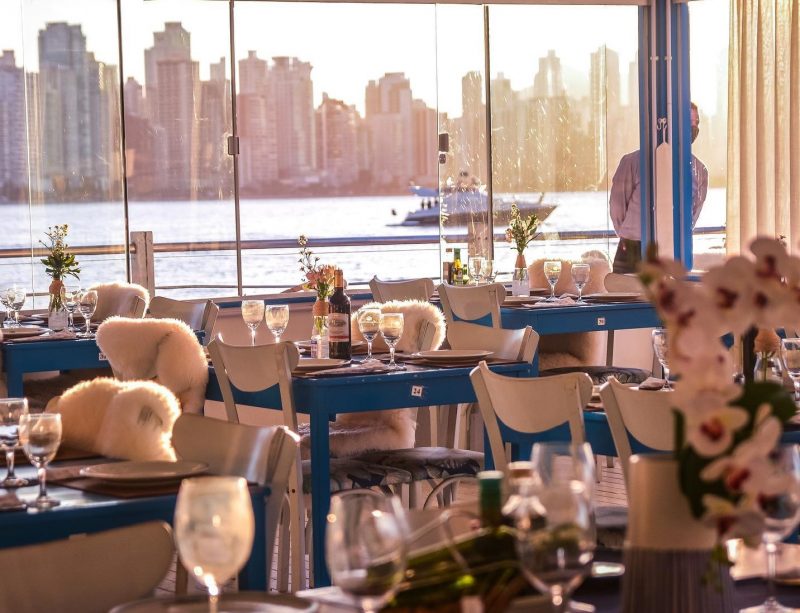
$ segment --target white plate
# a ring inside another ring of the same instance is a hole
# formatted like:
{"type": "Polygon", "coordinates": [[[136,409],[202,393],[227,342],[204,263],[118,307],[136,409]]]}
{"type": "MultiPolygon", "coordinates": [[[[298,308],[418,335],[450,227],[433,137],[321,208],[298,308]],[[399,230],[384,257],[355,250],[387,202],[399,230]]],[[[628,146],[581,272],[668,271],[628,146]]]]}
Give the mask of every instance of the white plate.
{"type": "Polygon", "coordinates": [[[483,350],[463,350],[446,349],[440,350],[421,351],[414,355],[430,361],[453,361],[481,359],[492,355],[494,352],[483,350]]]}
{"type": "Polygon", "coordinates": [[[331,368],[333,368],[347,364],[347,360],[327,358],[301,358],[295,368],[298,371],[310,371],[331,368]]]}
{"type": "Polygon", "coordinates": [[[30,337],[43,335],[50,330],[39,326],[29,325],[23,325],[19,327],[9,328],[2,328],[2,336],[4,340],[9,340],[13,339],[30,337]]]}
{"type": "Polygon", "coordinates": [[[514,305],[519,304],[533,303],[541,301],[543,298],[539,296],[507,296],[502,304],[510,304],[514,305]]]}
{"type": "MultiPolygon", "coordinates": [[[[289,594],[271,594],[256,592],[240,592],[221,595],[220,599],[221,609],[232,612],[297,613],[309,613],[318,610],[318,604],[289,594]]],[[[207,613],[209,609],[207,596],[202,595],[173,598],[152,598],[124,604],[112,609],[112,613],[207,613]]]]}
{"type": "Polygon", "coordinates": [[[93,478],[105,481],[128,483],[150,483],[162,481],[173,481],[183,478],[207,473],[208,465],[202,462],[188,461],[171,462],[167,461],[127,461],[93,465],[83,468],[80,472],[82,476],[93,478]]]}
{"type": "Polygon", "coordinates": [[[588,301],[599,302],[614,302],[645,301],[646,299],[643,294],[635,292],[609,292],[607,293],[598,293],[586,295],[582,297],[588,301]]]}

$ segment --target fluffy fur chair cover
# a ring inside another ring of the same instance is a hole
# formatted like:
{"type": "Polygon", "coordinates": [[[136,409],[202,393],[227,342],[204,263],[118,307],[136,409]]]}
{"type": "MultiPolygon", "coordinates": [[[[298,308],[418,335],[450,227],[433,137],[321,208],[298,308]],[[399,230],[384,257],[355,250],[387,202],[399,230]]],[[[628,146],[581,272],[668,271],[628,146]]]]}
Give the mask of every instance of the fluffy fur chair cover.
{"type": "MultiPolygon", "coordinates": [[[[416,422],[414,410],[398,409],[377,412],[340,414],[330,428],[330,454],[335,457],[346,457],[369,451],[410,448],[414,446],[416,422]]],[[[446,331],[444,316],[439,309],[427,302],[410,300],[406,301],[391,301],[384,303],[370,303],[363,306],[381,308],[382,312],[400,312],[404,314],[404,331],[397,346],[397,351],[417,351],[421,322],[426,321],[434,326],[432,349],[438,349],[445,339],[446,331]]],[[[309,454],[309,434],[307,425],[300,425],[302,455],[306,459],[309,454]]],[[[354,313],[351,322],[352,338],[354,342],[362,340],[354,313]]],[[[372,347],[377,351],[388,351],[385,342],[377,336],[372,347]]]]}
{"type": "Polygon", "coordinates": [[[180,407],[176,398],[166,387],[150,381],[125,382],[104,377],[83,382],[67,390],[63,395],[52,399],[47,409],[61,413],[63,428],[62,440],[65,445],[96,452],[108,457],[132,460],[165,460],[172,461],[176,459],[171,443],[172,426],[180,414],[180,407]]]}
{"type": "Polygon", "coordinates": [[[112,316],[117,315],[125,317],[143,316],[149,302],[150,297],[147,289],[140,285],[120,282],[116,283],[95,284],[88,288],[98,291],[98,303],[92,320],[100,322],[112,316]],[[140,313],[136,313],[137,302],[135,298],[140,298],[143,302],[143,308],[140,313]]]}
{"type": "MultiPolygon", "coordinates": [[[[604,331],[541,336],[539,347],[540,369],[594,365],[603,364],[605,360],[605,345],[607,336],[604,331]]],[[[584,294],[605,292],[604,283],[605,277],[611,270],[608,260],[601,252],[592,251],[583,254],[583,260],[590,265],[590,278],[583,291],[584,294]]],[[[569,293],[578,293],[572,280],[571,273],[571,261],[562,260],[562,271],[556,286],[556,294],[569,293]]],[[[543,271],[544,259],[538,259],[529,266],[530,287],[549,287],[543,271]]]]}
{"type": "Polygon", "coordinates": [[[97,333],[96,342],[107,358],[117,378],[124,380],[153,380],[167,387],[177,396],[183,411],[202,414],[205,401],[205,392],[208,381],[208,363],[203,349],[192,330],[182,321],[171,319],[134,319],[119,317],[112,317],[99,326],[97,333]]]}

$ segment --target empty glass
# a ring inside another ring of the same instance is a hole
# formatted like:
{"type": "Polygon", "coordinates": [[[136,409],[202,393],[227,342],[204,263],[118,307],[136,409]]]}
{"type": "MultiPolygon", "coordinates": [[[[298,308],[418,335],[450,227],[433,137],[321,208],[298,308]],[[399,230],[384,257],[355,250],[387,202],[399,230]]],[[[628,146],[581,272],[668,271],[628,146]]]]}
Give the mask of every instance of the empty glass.
{"type": "Polygon", "coordinates": [[[553,261],[545,261],[543,265],[544,274],[551,288],[551,295],[545,300],[550,301],[556,301],[555,290],[556,285],[560,277],[562,264],[560,260],[553,261]]]}
{"type": "Polygon", "coordinates": [[[588,282],[590,277],[590,268],[589,264],[583,263],[572,264],[571,271],[572,279],[578,291],[579,296],[577,302],[579,303],[583,303],[582,293],[583,289],[588,282]]]}
{"type": "Polygon", "coordinates": [[[97,292],[94,290],[89,290],[80,294],[78,301],[78,309],[85,320],[85,331],[76,335],[82,338],[94,338],[94,335],[91,331],[91,319],[95,312],[97,306],[98,296],[97,292]]]}
{"type": "Polygon", "coordinates": [[[21,416],[28,413],[28,404],[26,398],[2,398],[0,402],[0,449],[4,451],[7,465],[7,473],[5,479],[0,483],[0,487],[7,488],[14,488],[28,485],[28,480],[15,476],[15,452],[19,445],[19,424],[21,416]]]}
{"type": "Polygon", "coordinates": [[[263,300],[243,300],[241,304],[241,311],[244,322],[250,330],[251,336],[251,344],[255,346],[256,331],[258,327],[265,318],[265,305],[263,300]]]}
{"type": "Polygon", "coordinates": [[[567,483],[571,481],[576,481],[582,484],[591,503],[595,485],[595,462],[591,447],[588,443],[578,444],[566,442],[543,442],[533,444],[531,459],[534,483],[538,487],[546,487],[559,483],[567,483]]]}
{"type": "Polygon", "coordinates": [[[352,597],[365,613],[380,610],[395,593],[404,575],[406,564],[406,542],[408,529],[403,509],[397,498],[367,491],[348,493],[332,497],[330,511],[327,517],[326,557],[333,584],[352,597]]]}
{"type": "Polygon", "coordinates": [[[80,287],[70,287],[63,285],[60,291],[63,305],[68,314],[68,331],[75,331],[74,320],[74,312],[78,309],[80,298],[82,291],[80,287]]]}
{"type": "Polygon", "coordinates": [[[402,313],[382,313],[380,317],[379,324],[380,331],[390,350],[390,361],[388,367],[390,370],[403,369],[406,367],[395,362],[395,347],[403,332],[404,324],[404,318],[402,313]]]}
{"type": "Polygon", "coordinates": [[[254,536],[254,519],[251,499],[245,478],[225,476],[185,479],[181,484],[176,503],[174,521],[176,543],[180,558],[187,571],[207,587],[209,596],[209,612],[217,613],[220,587],[242,569],[251,554],[254,536]]]}
{"type": "Polygon", "coordinates": [[[794,397],[795,401],[800,400],[800,338],[786,338],[782,340],[782,355],[784,364],[787,372],[794,386],[794,397]]]}
{"type": "Polygon", "coordinates": [[[32,465],[36,467],[39,484],[39,494],[34,503],[36,509],[45,510],[60,505],[59,501],[47,496],[46,485],[46,467],[55,456],[61,442],[62,430],[61,414],[55,413],[27,413],[20,416],[19,427],[19,439],[25,453],[32,465]]]}
{"type": "Polygon", "coordinates": [[[372,354],[372,344],[374,339],[380,330],[380,326],[381,312],[380,308],[363,308],[358,311],[356,319],[360,333],[367,342],[368,353],[365,362],[369,362],[373,361],[372,354]]]}
{"type": "Polygon", "coordinates": [[[265,311],[265,319],[267,326],[272,333],[275,339],[275,343],[279,343],[282,335],[288,326],[289,320],[289,304],[282,304],[280,305],[267,305],[265,311]]]}
{"type": "Polygon", "coordinates": [[[480,276],[482,280],[487,283],[493,283],[495,279],[496,275],[496,271],[494,268],[494,260],[487,258],[483,260],[480,276]]]}
{"type": "Polygon", "coordinates": [[[5,299],[4,303],[7,309],[9,321],[7,323],[7,327],[20,327],[19,321],[20,311],[23,307],[26,299],[26,291],[24,286],[20,283],[14,283],[5,290],[5,299]]]}
{"type": "Polygon", "coordinates": [[[472,276],[474,286],[475,285],[478,285],[483,281],[482,274],[483,265],[485,258],[478,256],[474,256],[470,258],[470,272],[472,276]]]}
{"type": "Polygon", "coordinates": [[[668,350],[667,331],[662,328],[652,330],[652,339],[655,356],[661,365],[666,383],[664,389],[671,389],[669,377],[668,354],[668,350]]]}

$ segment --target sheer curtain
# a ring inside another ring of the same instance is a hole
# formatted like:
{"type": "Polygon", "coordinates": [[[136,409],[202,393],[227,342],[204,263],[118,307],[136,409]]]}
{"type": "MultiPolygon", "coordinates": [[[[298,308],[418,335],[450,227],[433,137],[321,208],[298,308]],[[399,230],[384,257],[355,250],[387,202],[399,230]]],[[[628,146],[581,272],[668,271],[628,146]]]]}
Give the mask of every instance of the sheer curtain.
{"type": "Polygon", "coordinates": [[[792,252],[800,251],[800,0],[732,0],[730,35],[728,103],[728,132],[727,249],[729,253],[741,253],[756,235],[774,236],[785,235],[792,252]]]}

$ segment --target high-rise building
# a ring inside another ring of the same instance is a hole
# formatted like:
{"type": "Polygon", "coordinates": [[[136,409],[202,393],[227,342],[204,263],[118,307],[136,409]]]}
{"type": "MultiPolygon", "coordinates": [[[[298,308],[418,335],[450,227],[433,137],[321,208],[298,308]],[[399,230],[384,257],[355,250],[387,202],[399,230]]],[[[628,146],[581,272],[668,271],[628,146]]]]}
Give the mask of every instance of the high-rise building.
{"type": "Polygon", "coordinates": [[[191,34],[185,30],[180,22],[166,22],[163,31],[153,33],[154,45],[144,51],[145,67],[145,93],[149,118],[158,123],[158,116],[157,91],[159,82],[158,63],[165,60],[179,60],[191,62],[191,34]]]}
{"type": "Polygon", "coordinates": [[[16,66],[14,50],[5,50],[0,57],[0,201],[7,200],[18,202],[24,201],[27,181],[25,119],[26,115],[25,102],[25,86],[23,69],[16,66]]]}
{"type": "Polygon", "coordinates": [[[239,60],[238,67],[239,92],[237,99],[238,130],[240,142],[239,173],[240,185],[244,193],[252,195],[262,194],[268,186],[278,183],[278,149],[277,142],[275,96],[268,75],[267,61],[258,58],[255,51],[249,51],[247,59],[239,60]]]}
{"type": "Polygon", "coordinates": [[[456,144],[457,149],[454,153],[457,157],[457,163],[460,167],[460,172],[467,172],[471,175],[481,178],[486,177],[486,147],[485,143],[486,125],[486,118],[483,100],[483,81],[482,74],[477,71],[472,71],[465,74],[462,78],[462,114],[460,124],[459,137],[456,144]]]}
{"type": "Polygon", "coordinates": [[[279,175],[281,179],[295,183],[302,184],[313,175],[316,159],[314,124],[313,87],[311,76],[312,67],[310,63],[301,61],[296,57],[273,57],[273,64],[268,72],[271,90],[274,94],[273,103],[276,111],[277,153],[279,175]]]}
{"type": "Polygon", "coordinates": [[[372,162],[371,172],[373,182],[380,186],[406,186],[414,177],[413,114],[413,99],[409,81],[403,73],[387,73],[377,81],[370,81],[365,91],[366,109],[366,119],[371,140],[370,147],[372,162]]]}
{"type": "Polygon", "coordinates": [[[228,197],[233,193],[232,161],[227,152],[227,137],[232,131],[230,84],[226,77],[226,59],[221,57],[220,61],[210,66],[210,79],[200,83],[199,124],[199,163],[200,167],[199,186],[206,195],[216,197],[228,197]]]}
{"type": "Polygon", "coordinates": [[[519,164],[518,148],[519,144],[518,99],[516,92],[512,89],[511,81],[500,72],[491,82],[492,120],[492,163],[493,183],[495,191],[515,191],[520,189],[519,164]]]}
{"type": "Polygon", "coordinates": [[[607,186],[609,159],[613,164],[624,154],[621,129],[621,122],[623,118],[623,110],[621,104],[621,91],[619,57],[617,53],[603,45],[590,55],[590,102],[589,137],[591,141],[591,156],[588,180],[588,185],[607,186]]]}
{"type": "Polygon", "coordinates": [[[437,113],[436,109],[431,108],[422,100],[416,98],[413,102],[413,146],[414,182],[423,185],[435,185],[438,181],[438,134],[437,113]]]}
{"type": "Polygon", "coordinates": [[[146,116],[146,113],[142,86],[134,77],[129,76],[124,84],[123,89],[125,111],[126,115],[146,116]]]}
{"type": "Polygon", "coordinates": [[[359,178],[359,170],[357,144],[359,115],[354,105],[347,105],[343,101],[331,98],[323,92],[323,99],[316,112],[317,167],[319,171],[322,184],[327,187],[340,188],[356,183],[359,178]]]}

